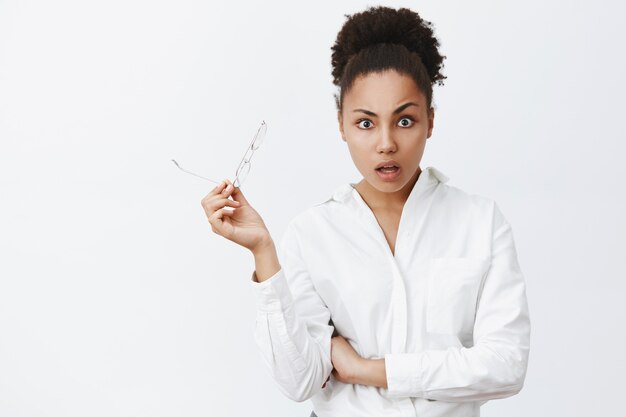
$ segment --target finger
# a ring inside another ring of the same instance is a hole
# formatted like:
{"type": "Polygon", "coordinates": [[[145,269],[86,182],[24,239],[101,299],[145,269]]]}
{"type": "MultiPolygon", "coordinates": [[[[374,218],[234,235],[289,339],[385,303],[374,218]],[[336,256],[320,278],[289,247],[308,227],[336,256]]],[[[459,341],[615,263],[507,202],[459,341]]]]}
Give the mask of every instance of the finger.
{"type": "Polygon", "coordinates": [[[223,217],[231,215],[223,208],[218,210],[217,210],[210,216],[209,216],[208,220],[211,225],[213,230],[221,234],[223,233],[222,227],[223,227],[224,220],[223,217]]]}
{"type": "Polygon", "coordinates": [[[222,219],[227,216],[229,217],[235,214],[235,210],[224,210],[220,213],[222,214],[222,219]]]}
{"type": "Polygon", "coordinates": [[[222,208],[226,206],[237,208],[241,206],[241,203],[227,198],[221,198],[215,197],[205,202],[203,206],[209,215],[214,211],[218,209],[222,208]]]}
{"type": "Polygon", "coordinates": [[[209,200],[212,197],[220,194],[223,190],[226,185],[226,180],[224,180],[217,185],[205,196],[203,198],[201,202],[204,206],[205,201],[209,200]]]}
{"type": "Polygon", "coordinates": [[[224,179],[212,190],[211,194],[214,195],[218,195],[224,191],[228,184],[228,180],[227,179],[224,179]]]}
{"type": "Polygon", "coordinates": [[[228,197],[231,193],[233,191],[234,185],[229,181],[231,180],[226,179],[226,187],[222,189],[221,195],[228,197]]]}
{"type": "Polygon", "coordinates": [[[248,201],[239,187],[234,187],[231,194],[234,200],[237,201],[241,202],[242,205],[249,205],[248,201]]]}
{"type": "Polygon", "coordinates": [[[227,210],[228,214],[234,214],[235,209],[239,208],[239,204],[235,201],[224,198],[221,204],[216,205],[211,203],[203,203],[202,207],[209,221],[213,226],[212,219],[221,219],[221,214],[218,213],[218,215],[216,218],[216,213],[220,210],[224,209],[226,207],[232,207],[234,210],[227,210]]]}
{"type": "Polygon", "coordinates": [[[233,205],[234,200],[228,199],[226,195],[222,193],[214,194],[211,192],[206,196],[202,199],[201,204],[207,213],[207,215],[211,214],[215,210],[224,206],[228,204],[234,207],[238,207],[241,205],[238,201],[233,205]]]}

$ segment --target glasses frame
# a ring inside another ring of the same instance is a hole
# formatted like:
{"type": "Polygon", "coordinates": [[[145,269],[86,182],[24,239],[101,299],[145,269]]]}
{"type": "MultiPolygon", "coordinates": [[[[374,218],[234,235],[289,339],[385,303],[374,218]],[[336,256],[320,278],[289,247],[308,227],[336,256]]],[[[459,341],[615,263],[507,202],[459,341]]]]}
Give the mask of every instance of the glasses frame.
{"type": "MultiPolygon", "coordinates": [[[[263,120],[252,140],[246,150],[242,159],[239,164],[235,173],[235,180],[233,181],[233,185],[239,188],[243,184],[251,167],[251,160],[254,153],[261,145],[267,131],[267,123],[263,120]],[[243,180],[238,179],[244,171],[243,180]],[[246,171],[242,170],[246,169],[246,171]]],[[[224,182],[222,181],[216,181],[197,174],[183,168],[173,159],[171,160],[178,168],[184,172],[217,184],[224,182]]]]}

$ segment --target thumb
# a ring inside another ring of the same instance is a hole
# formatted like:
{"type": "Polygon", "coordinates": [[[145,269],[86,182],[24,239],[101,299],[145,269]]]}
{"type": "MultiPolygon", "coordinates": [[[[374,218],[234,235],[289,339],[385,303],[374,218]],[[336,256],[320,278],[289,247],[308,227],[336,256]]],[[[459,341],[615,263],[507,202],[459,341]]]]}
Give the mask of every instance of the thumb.
{"type": "Polygon", "coordinates": [[[231,195],[235,201],[239,201],[241,203],[245,205],[249,205],[248,201],[243,194],[243,193],[239,187],[235,187],[231,193],[231,195]]]}

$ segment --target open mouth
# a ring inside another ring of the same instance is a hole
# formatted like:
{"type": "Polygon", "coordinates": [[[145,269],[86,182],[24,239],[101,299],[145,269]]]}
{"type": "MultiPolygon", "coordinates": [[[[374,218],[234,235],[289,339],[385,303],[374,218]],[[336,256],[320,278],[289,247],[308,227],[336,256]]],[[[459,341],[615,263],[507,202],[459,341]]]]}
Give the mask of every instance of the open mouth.
{"type": "Polygon", "coordinates": [[[395,166],[391,166],[387,167],[384,167],[376,168],[377,171],[385,173],[393,173],[397,171],[398,171],[399,167],[395,166]]]}
{"type": "Polygon", "coordinates": [[[376,168],[377,174],[381,180],[388,182],[392,181],[396,181],[400,176],[400,167],[396,166],[390,166],[384,167],[376,168]]]}

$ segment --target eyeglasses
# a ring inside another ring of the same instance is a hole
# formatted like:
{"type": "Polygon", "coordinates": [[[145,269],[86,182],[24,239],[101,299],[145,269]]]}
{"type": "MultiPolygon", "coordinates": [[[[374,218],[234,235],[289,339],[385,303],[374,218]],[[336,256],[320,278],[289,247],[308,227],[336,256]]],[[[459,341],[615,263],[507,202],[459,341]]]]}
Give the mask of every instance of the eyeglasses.
{"type": "MultiPolygon", "coordinates": [[[[260,147],[267,130],[267,125],[263,120],[245,153],[236,171],[236,177],[232,184],[236,187],[241,187],[247,176],[250,170],[252,154],[260,147]]],[[[187,173],[209,181],[218,184],[222,182],[209,179],[184,169],[172,158],[172,162],[181,170],[187,173]]]]}

